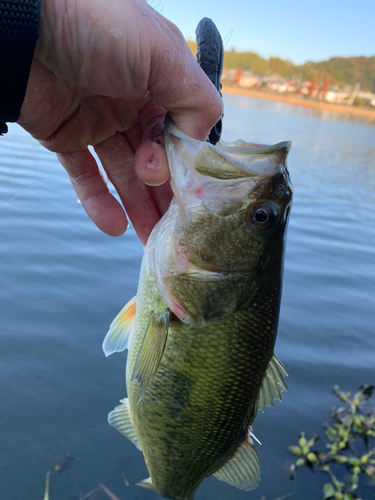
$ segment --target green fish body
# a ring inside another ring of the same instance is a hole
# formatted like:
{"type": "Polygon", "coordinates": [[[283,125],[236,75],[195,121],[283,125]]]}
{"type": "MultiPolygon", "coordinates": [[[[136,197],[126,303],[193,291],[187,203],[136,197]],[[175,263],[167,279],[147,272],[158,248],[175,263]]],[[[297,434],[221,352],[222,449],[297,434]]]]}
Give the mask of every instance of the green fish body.
{"type": "Polygon", "coordinates": [[[126,373],[127,398],[109,414],[109,422],[129,438],[142,450],[150,476],[142,485],[154,489],[163,497],[175,500],[191,500],[202,479],[213,474],[220,479],[244,490],[254,489],[260,481],[259,462],[252,438],[251,426],[258,410],[272,404],[286,388],[282,377],[287,373],[274,355],[281,294],[285,232],[292,198],[292,189],[285,161],[291,144],[283,143],[269,147],[242,143],[212,145],[190,139],[169,120],[166,125],[165,140],[175,196],[167,213],[155,228],[146,247],[136,298],[127,305],[113,322],[103,345],[106,354],[129,348],[126,373]]]}

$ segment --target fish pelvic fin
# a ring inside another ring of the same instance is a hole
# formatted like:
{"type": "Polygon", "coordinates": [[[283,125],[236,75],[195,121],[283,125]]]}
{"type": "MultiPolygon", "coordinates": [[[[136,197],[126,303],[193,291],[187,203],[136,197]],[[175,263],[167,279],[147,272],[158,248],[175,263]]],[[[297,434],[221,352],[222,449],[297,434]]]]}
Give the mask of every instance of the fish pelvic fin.
{"type": "MultiPolygon", "coordinates": [[[[135,486],[137,486],[154,491],[158,493],[160,493],[158,491],[153,484],[152,481],[151,477],[148,478],[134,483],[135,486]]],[[[174,500],[195,500],[193,495],[186,497],[173,497],[173,499],[174,500]]],[[[171,498],[172,498],[172,497],[168,497],[171,498]]]]}
{"type": "Polygon", "coordinates": [[[122,434],[132,441],[135,446],[141,451],[141,446],[133,424],[130,411],[129,401],[127,398],[119,401],[123,403],[110,412],[108,416],[108,420],[109,424],[122,434]]]}
{"type": "Polygon", "coordinates": [[[248,491],[256,488],[259,484],[261,479],[259,459],[258,455],[252,443],[247,439],[245,439],[233,456],[226,464],[213,474],[216,478],[242,490],[248,491]]]}
{"type": "Polygon", "coordinates": [[[133,297],[123,308],[113,321],[104,339],[102,347],[106,357],[116,352],[121,352],[129,348],[132,334],[134,328],[136,312],[136,297],[133,297]]]}
{"type": "Polygon", "coordinates": [[[153,485],[152,482],[151,477],[149,477],[138,482],[134,483],[134,485],[147,489],[155,491],[157,491],[153,485]]]}
{"type": "Polygon", "coordinates": [[[287,391],[287,387],[284,381],[284,377],[288,376],[287,372],[282,364],[274,354],[265,373],[265,374],[259,393],[259,395],[255,410],[255,414],[260,409],[263,413],[266,406],[270,406],[273,407],[273,403],[275,399],[281,400],[281,392],[287,391]]]}
{"type": "Polygon", "coordinates": [[[158,369],[166,345],[170,316],[169,310],[163,314],[157,314],[152,311],[150,318],[137,358],[131,380],[136,382],[139,387],[137,400],[137,404],[140,402],[149,385],[153,379],[158,369]]]}

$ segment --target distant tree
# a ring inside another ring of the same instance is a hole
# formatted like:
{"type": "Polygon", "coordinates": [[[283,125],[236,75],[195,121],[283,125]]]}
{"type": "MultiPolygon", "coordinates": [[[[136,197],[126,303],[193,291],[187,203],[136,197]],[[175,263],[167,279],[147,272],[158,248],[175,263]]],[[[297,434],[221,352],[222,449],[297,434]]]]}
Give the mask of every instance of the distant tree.
{"type": "Polygon", "coordinates": [[[288,61],[289,60],[284,60],[278,57],[270,57],[269,60],[269,65],[271,72],[285,77],[291,76],[295,71],[295,67],[292,62],[288,61]]]}
{"type": "MultiPolygon", "coordinates": [[[[237,52],[234,48],[224,52],[224,63],[226,68],[231,69],[241,68],[245,71],[252,69],[255,73],[265,76],[276,73],[289,79],[294,74],[302,75],[302,79],[311,81],[315,78],[319,81],[323,81],[328,78],[331,85],[337,85],[340,87],[351,85],[356,81],[360,81],[362,90],[373,90],[375,93],[375,55],[370,57],[335,57],[326,61],[316,62],[310,61],[302,65],[294,65],[291,61],[277,57],[272,57],[266,59],[253,52],[237,52]]],[[[196,42],[188,40],[187,42],[194,56],[196,52],[196,42]]]]}
{"type": "Polygon", "coordinates": [[[365,101],[361,98],[359,97],[355,97],[353,103],[354,106],[363,106],[365,105],[365,101]]]}

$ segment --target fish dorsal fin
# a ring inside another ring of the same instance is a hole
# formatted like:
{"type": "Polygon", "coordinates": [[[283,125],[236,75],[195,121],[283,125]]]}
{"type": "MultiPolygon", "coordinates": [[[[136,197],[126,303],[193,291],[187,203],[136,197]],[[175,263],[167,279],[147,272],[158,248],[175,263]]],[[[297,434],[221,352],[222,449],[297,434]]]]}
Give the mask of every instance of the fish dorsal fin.
{"type": "Polygon", "coordinates": [[[240,489],[248,491],[254,489],[259,485],[261,478],[260,471],[259,458],[254,446],[245,440],[238,449],[232,458],[214,474],[216,478],[240,489]]]}
{"type": "Polygon", "coordinates": [[[113,321],[110,326],[109,330],[106,335],[102,345],[103,351],[107,357],[115,352],[121,352],[124,350],[129,348],[132,333],[134,328],[136,312],[136,297],[133,297],[123,308],[113,321]]]}
{"type": "Polygon", "coordinates": [[[170,310],[163,314],[151,313],[150,320],[147,327],[141,347],[138,354],[131,380],[136,382],[139,386],[137,404],[140,402],[144,394],[156,373],[162,357],[166,343],[170,316],[170,310]]]}
{"type": "Polygon", "coordinates": [[[131,417],[129,403],[127,398],[120,401],[122,404],[116,407],[110,412],[108,416],[108,420],[109,424],[122,434],[126,436],[130,440],[131,440],[138,449],[141,450],[140,443],[132,422],[131,417]]]}
{"type": "Polygon", "coordinates": [[[259,410],[263,412],[266,406],[270,406],[273,407],[273,401],[276,399],[281,400],[281,392],[288,390],[283,378],[288,375],[284,367],[275,355],[273,355],[268,367],[261,386],[255,412],[259,410]]]}

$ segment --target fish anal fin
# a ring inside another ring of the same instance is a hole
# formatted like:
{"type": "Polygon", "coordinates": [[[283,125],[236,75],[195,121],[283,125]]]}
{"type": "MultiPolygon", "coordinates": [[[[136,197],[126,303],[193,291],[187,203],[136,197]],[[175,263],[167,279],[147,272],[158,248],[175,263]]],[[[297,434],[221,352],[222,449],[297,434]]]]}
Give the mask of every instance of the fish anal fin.
{"type": "Polygon", "coordinates": [[[287,372],[282,364],[275,355],[273,355],[265,374],[262,384],[260,388],[259,395],[255,411],[255,413],[260,409],[263,413],[266,406],[270,406],[273,407],[273,401],[276,399],[281,400],[281,392],[287,391],[287,387],[284,381],[284,377],[288,376],[287,372]]]}
{"type": "Polygon", "coordinates": [[[109,413],[108,418],[108,423],[112,426],[118,431],[132,441],[137,448],[141,450],[140,443],[132,422],[131,418],[129,402],[127,398],[122,400],[121,401],[121,405],[117,407],[109,413]]]}
{"type": "Polygon", "coordinates": [[[106,335],[102,345],[103,350],[106,356],[108,356],[115,352],[120,352],[130,347],[131,336],[134,328],[136,312],[136,297],[133,297],[123,308],[113,321],[110,326],[109,330],[106,335]]]}
{"type": "Polygon", "coordinates": [[[136,382],[139,387],[138,393],[137,404],[139,403],[156,373],[160,363],[166,344],[170,315],[169,309],[166,313],[162,314],[151,313],[150,320],[147,327],[141,347],[138,354],[131,380],[136,382]]]}
{"type": "Polygon", "coordinates": [[[226,464],[213,474],[216,478],[240,489],[247,491],[254,489],[259,485],[261,478],[259,460],[258,455],[253,445],[246,439],[245,439],[233,456],[226,464]]]}

